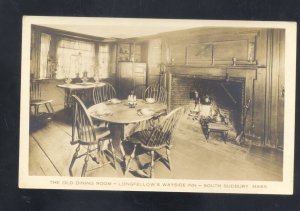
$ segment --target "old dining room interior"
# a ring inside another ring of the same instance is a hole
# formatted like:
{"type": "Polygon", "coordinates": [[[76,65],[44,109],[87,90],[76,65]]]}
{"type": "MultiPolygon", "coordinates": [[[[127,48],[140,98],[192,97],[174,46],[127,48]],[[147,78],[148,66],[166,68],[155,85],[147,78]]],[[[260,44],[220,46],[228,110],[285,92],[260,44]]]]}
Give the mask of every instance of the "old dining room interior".
{"type": "Polygon", "coordinates": [[[264,28],[192,27],[181,26],[173,27],[153,27],[137,28],[133,26],[101,27],[82,25],[66,25],[44,24],[31,26],[30,73],[30,117],[29,154],[29,176],[76,176],[99,177],[124,177],[135,178],[146,177],[175,179],[246,180],[283,181],[283,165],[284,141],[283,137],[284,117],[285,30],[264,28]],[[154,147],[149,137],[141,144],[135,144],[135,134],[157,128],[169,130],[173,124],[175,129],[160,136],[161,142],[167,141],[160,147],[154,147]],[[93,136],[100,127],[107,129],[99,141],[92,144],[79,140],[81,135],[76,130],[86,133],[89,128],[93,128],[85,138],[93,136]],[[147,96],[147,87],[152,87],[155,93],[163,97],[147,96]],[[95,88],[107,87],[99,92],[99,99],[95,100],[95,88]],[[172,111],[178,108],[183,108],[179,119],[172,111]],[[84,155],[78,157],[77,150],[84,155]],[[137,103],[128,104],[131,100],[137,103]]]}

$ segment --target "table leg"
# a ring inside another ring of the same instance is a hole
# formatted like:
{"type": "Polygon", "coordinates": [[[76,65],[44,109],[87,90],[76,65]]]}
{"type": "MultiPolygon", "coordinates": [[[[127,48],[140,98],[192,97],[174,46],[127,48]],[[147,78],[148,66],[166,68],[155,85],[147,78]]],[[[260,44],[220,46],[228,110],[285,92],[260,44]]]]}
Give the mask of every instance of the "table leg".
{"type": "Polygon", "coordinates": [[[71,108],[71,101],[72,91],[68,89],[65,89],[65,93],[64,106],[66,109],[71,108]]]}
{"type": "Polygon", "coordinates": [[[122,161],[124,161],[125,153],[122,143],[122,141],[124,138],[124,126],[123,124],[119,124],[111,123],[110,122],[109,127],[111,131],[112,137],[112,143],[115,150],[115,152],[120,156],[116,156],[122,161]],[[120,157],[121,155],[121,159],[120,157]]]}
{"type": "Polygon", "coordinates": [[[225,144],[226,144],[228,136],[228,131],[224,131],[223,137],[224,135],[224,140],[225,144]]]}
{"type": "Polygon", "coordinates": [[[206,138],[207,142],[208,141],[210,133],[210,129],[207,129],[206,138]]]}

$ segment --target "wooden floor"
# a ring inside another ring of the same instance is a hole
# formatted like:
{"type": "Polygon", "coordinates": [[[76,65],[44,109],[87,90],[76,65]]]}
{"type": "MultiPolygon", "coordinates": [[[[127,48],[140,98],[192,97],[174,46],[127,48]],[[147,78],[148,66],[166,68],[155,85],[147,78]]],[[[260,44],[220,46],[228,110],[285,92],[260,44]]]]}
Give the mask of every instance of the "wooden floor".
{"type": "MultiPolygon", "coordinates": [[[[198,121],[193,121],[184,116],[181,120],[174,139],[174,146],[171,153],[172,161],[172,170],[170,171],[164,163],[159,161],[155,163],[155,178],[162,178],[210,180],[253,180],[276,181],[282,180],[282,171],[283,153],[279,150],[255,146],[249,141],[241,147],[230,140],[234,137],[229,137],[229,141],[225,144],[218,134],[212,134],[208,142],[206,141],[198,121]]],[[[63,111],[56,114],[55,118],[51,121],[39,127],[30,133],[29,174],[39,176],[47,175],[48,176],[69,176],[69,165],[76,146],[70,145],[71,135],[71,123],[65,120],[63,111]]],[[[123,170],[118,163],[116,171],[111,165],[106,165],[102,168],[90,159],[87,175],[91,177],[124,177],[123,170]]],[[[83,164],[83,158],[75,163],[74,168],[74,176],[80,176],[81,169],[83,164]]],[[[133,167],[139,163],[144,164],[150,161],[148,155],[142,155],[133,167]]],[[[128,173],[125,177],[140,177],[133,173],[128,173]]]]}

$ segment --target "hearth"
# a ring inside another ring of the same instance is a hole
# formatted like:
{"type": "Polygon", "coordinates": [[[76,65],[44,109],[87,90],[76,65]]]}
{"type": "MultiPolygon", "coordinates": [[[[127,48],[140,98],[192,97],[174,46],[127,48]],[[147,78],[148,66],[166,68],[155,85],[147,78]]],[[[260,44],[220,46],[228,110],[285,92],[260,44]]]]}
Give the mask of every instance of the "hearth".
{"type": "Polygon", "coordinates": [[[200,99],[198,104],[202,105],[206,103],[202,101],[203,96],[209,96],[211,99],[211,103],[213,111],[209,116],[218,115],[218,111],[223,116],[227,118],[229,122],[236,131],[240,131],[242,126],[242,119],[244,92],[244,82],[229,81],[219,80],[199,79],[195,79],[192,87],[191,88],[191,92],[196,91],[199,95],[200,99]]]}
{"type": "Polygon", "coordinates": [[[242,117],[244,97],[244,81],[230,81],[215,79],[203,79],[196,77],[190,78],[184,77],[178,76],[180,77],[173,77],[172,83],[173,90],[171,102],[174,107],[187,105],[193,102],[194,104],[191,108],[191,112],[199,116],[198,121],[200,116],[213,118],[215,116],[219,113],[226,118],[226,120],[232,129],[237,133],[241,130],[242,126],[242,117]],[[209,106],[204,101],[205,97],[210,99],[209,106]]]}
{"type": "Polygon", "coordinates": [[[253,134],[253,98],[254,94],[253,89],[254,80],[256,79],[256,72],[257,70],[255,66],[234,66],[236,67],[228,66],[210,66],[204,67],[181,65],[183,66],[169,66],[167,73],[168,103],[168,109],[171,110],[180,106],[185,106],[193,102],[194,94],[196,91],[200,97],[206,95],[210,96],[215,107],[222,112],[228,113],[230,121],[235,132],[237,135],[244,127],[246,136],[253,134]],[[248,101],[250,102],[247,118],[245,122],[243,122],[244,116],[244,108],[248,101]]]}

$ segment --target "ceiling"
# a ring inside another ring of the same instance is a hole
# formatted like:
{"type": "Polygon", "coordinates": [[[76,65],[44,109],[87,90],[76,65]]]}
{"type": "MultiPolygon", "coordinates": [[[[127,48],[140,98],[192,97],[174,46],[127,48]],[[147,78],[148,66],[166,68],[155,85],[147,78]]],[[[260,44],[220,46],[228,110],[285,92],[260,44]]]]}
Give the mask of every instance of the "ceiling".
{"type": "Polygon", "coordinates": [[[101,20],[96,19],[91,21],[91,19],[86,19],[86,21],[80,21],[83,19],[74,19],[68,22],[69,19],[65,19],[68,21],[62,20],[59,22],[52,23],[37,24],[39,25],[56,29],[68,31],[83,34],[99,37],[108,38],[118,38],[122,39],[138,37],[154,35],[160,33],[181,30],[193,28],[202,26],[199,23],[199,22],[176,21],[153,19],[99,19],[101,20]]]}
{"type": "Polygon", "coordinates": [[[85,18],[57,17],[37,17],[33,24],[66,31],[105,38],[118,38],[123,39],[147,36],[155,35],[161,33],[195,28],[202,29],[202,33],[211,34],[223,32],[224,28],[228,28],[228,27],[237,32],[236,29],[246,27],[247,30],[254,26],[259,26],[254,22],[247,22],[247,27],[245,26],[245,22],[239,21],[240,22],[230,21],[211,21],[189,20],[182,20],[178,19],[174,20],[168,19],[144,19],[112,18],[85,18]]]}
{"type": "Polygon", "coordinates": [[[83,34],[106,38],[117,38],[124,39],[129,38],[146,36],[153,35],[160,33],[173,31],[187,29],[191,27],[187,26],[145,26],[138,26],[110,25],[102,25],[97,26],[85,25],[58,25],[46,24],[42,24],[42,26],[48,27],[61,30],[73,32],[83,34]]]}

